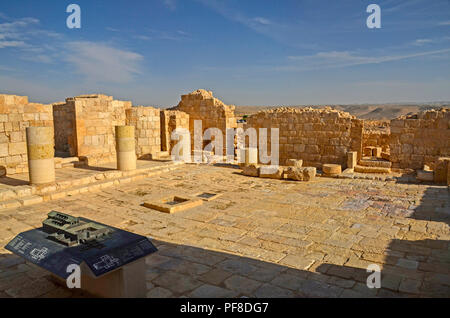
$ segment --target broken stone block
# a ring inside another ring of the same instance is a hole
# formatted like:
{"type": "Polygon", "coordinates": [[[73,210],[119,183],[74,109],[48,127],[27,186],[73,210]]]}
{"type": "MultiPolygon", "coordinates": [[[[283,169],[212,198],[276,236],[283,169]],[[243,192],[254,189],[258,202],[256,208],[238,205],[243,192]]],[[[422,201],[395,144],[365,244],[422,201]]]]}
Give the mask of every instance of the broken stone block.
{"type": "Polygon", "coordinates": [[[286,170],[286,174],[288,179],[299,181],[309,181],[314,179],[316,174],[316,168],[312,167],[288,167],[286,170]]]}
{"type": "Polygon", "coordinates": [[[357,152],[355,151],[351,151],[353,152],[347,152],[347,168],[352,169],[356,166],[357,162],[357,152]]]}
{"type": "Polygon", "coordinates": [[[310,181],[314,179],[315,179],[316,173],[316,168],[314,167],[304,167],[303,170],[304,181],[310,181]]]}
{"type": "Polygon", "coordinates": [[[259,177],[264,178],[278,179],[282,179],[284,171],[283,167],[282,166],[278,166],[272,165],[270,166],[261,166],[259,170],[259,177]]]}
{"type": "Polygon", "coordinates": [[[298,159],[287,159],[286,162],[286,166],[298,167],[298,168],[302,167],[303,161],[304,160],[298,159]]]}
{"type": "Polygon", "coordinates": [[[437,183],[446,183],[447,181],[447,173],[450,160],[450,158],[448,157],[441,157],[436,160],[435,164],[434,175],[434,181],[437,183]]]}
{"type": "Polygon", "coordinates": [[[242,167],[242,174],[247,176],[258,177],[259,175],[259,166],[254,164],[250,164],[250,165],[242,167]]]}
{"type": "Polygon", "coordinates": [[[325,175],[332,176],[341,174],[342,171],[341,166],[342,165],[332,164],[323,164],[322,169],[325,175]]]}

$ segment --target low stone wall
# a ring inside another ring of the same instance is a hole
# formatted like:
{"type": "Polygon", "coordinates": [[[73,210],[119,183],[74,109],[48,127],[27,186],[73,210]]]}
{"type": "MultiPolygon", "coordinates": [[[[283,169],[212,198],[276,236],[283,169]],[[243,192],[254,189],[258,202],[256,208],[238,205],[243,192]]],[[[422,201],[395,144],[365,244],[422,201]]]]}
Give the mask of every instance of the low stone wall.
{"type": "Polygon", "coordinates": [[[252,127],[256,129],[259,138],[259,128],[267,128],[267,140],[269,152],[271,148],[270,141],[270,128],[279,128],[279,156],[281,165],[285,165],[288,159],[302,159],[305,166],[312,166],[321,168],[323,163],[331,163],[343,165],[345,168],[347,161],[347,152],[356,151],[360,159],[362,148],[362,137],[363,121],[355,118],[348,113],[327,108],[323,109],[301,108],[292,108],[283,107],[279,108],[262,111],[248,117],[246,128],[252,127]]]}
{"type": "Polygon", "coordinates": [[[24,96],[6,95],[0,95],[0,175],[28,172],[26,138],[26,127],[33,126],[40,126],[53,127],[53,119],[52,106],[41,104],[28,102],[28,97],[24,96]]]}
{"type": "Polygon", "coordinates": [[[150,156],[161,151],[161,142],[160,113],[160,109],[150,107],[137,106],[126,109],[126,124],[128,125],[135,126],[136,154],[139,159],[147,159],[152,157],[150,156]]]}
{"type": "Polygon", "coordinates": [[[177,142],[176,140],[171,140],[171,136],[172,132],[178,128],[183,128],[189,130],[189,116],[186,112],[171,110],[162,110],[161,113],[161,137],[162,151],[168,151],[170,155],[172,149],[177,142]]]}
{"type": "Polygon", "coordinates": [[[424,111],[414,115],[403,116],[396,119],[391,120],[390,124],[391,128],[390,141],[390,158],[394,168],[403,168],[422,169],[425,164],[433,168],[436,161],[439,157],[450,157],[450,107],[445,109],[437,110],[424,111]]]}
{"type": "Polygon", "coordinates": [[[390,126],[390,121],[380,121],[364,120],[363,137],[363,147],[369,147],[367,146],[377,147],[381,147],[383,152],[389,153],[389,148],[390,126]]]}

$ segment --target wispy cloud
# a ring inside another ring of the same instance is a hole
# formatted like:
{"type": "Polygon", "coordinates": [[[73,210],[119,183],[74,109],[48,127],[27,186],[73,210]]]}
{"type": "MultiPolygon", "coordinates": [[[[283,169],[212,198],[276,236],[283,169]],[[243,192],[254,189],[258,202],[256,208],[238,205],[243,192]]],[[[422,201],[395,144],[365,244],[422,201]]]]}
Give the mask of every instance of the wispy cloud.
{"type": "Polygon", "coordinates": [[[24,47],[26,46],[25,42],[21,41],[1,41],[2,37],[0,35],[0,50],[1,48],[14,47],[24,47]]]}
{"type": "Polygon", "coordinates": [[[132,81],[135,75],[139,73],[140,66],[143,56],[134,52],[116,48],[106,44],[101,44],[85,41],[73,42],[68,44],[68,54],[65,59],[74,65],[77,73],[81,74],[89,81],[124,83],[132,81]]]}
{"type": "Polygon", "coordinates": [[[140,40],[148,41],[151,40],[166,40],[177,41],[186,40],[190,38],[190,34],[181,30],[173,31],[166,31],[151,29],[150,29],[144,34],[134,35],[133,38],[140,40]]]}
{"type": "Polygon", "coordinates": [[[421,52],[400,55],[372,56],[366,56],[358,55],[353,52],[345,51],[338,51],[320,52],[316,54],[307,56],[289,56],[288,59],[293,63],[275,68],[281,71],[304,71],[317,69],[340,68],[360,65],[377,64],[414,58],[442,54],[447,54],[450,52],[450,48],[445,49],[421,52]]]}
{"type": "Polygon", "coordinates": [[[438,23],[438,25],[445,26],[446,26],[450,25],[450,20],[446,21],[443,21],[438,23]]]}

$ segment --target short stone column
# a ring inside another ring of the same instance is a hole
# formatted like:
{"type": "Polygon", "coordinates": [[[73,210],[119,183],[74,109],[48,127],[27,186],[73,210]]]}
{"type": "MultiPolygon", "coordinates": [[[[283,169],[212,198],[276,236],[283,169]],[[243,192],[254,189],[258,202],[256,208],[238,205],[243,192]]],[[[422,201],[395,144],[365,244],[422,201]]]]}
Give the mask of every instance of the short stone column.
{"type": "Polygon", "coordinates": [[[135,170],[137,158],[136,159],[135,140],[135,126],[115,126],[116,143],[117,163],[117,169],[123,171],[135,170]]]}
{"type": "Polygon", "coordinates": [[[54,140],[53,127],[27,127],[26,130],[28,165],[30,184],[42,184],[55,182],[54,144],[54,140]]]}

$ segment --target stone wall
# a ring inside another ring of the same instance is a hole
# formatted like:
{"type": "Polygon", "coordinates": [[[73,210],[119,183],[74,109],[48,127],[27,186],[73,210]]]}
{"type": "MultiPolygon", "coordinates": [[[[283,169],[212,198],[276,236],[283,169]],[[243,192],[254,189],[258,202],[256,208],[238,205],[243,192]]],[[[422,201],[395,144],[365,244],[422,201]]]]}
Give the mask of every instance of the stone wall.
{"type": "MultiPolygon", "coordinates": [[[[68,117],[72,116],[75,126],[73,133],[66,136],[68,139],[67,143],[71,155],[85,158],[91,164],[110,162],[115,161],[115,147],[114,126],[119,125],[125,125],[126,119],[125,110],[131,107],[131,102],[114,100],[112,96],[100,95],[85,95],[69,98],[67,98],[65,104],[58,104],[56,108],[65,110],[56,119],[55,127],[61,127],[65,125],[61,121],[69,120],[68,117]]],[[[58,140],[58,147],[62,147],[63,142],[58,140]]]]}
{"type": "Polygon", "coordinates": [[[371,146],[374,147],[381,147],[383,152],[389,153],[389,147],[390,125],[390,121],[382,121],[364,120],[363,137],[363,147],[371,146]]]}
{"type": "Polygon", "coordinates": [[[270,149],[270,128],[279,128],[279,148],[280,164],[285,165],[287,159],[303,159],[303,166],[312,166],[320,168],[325,163],[329,163],[340,164],[346,166],[348,151],[357,151],[359,160],[362,150],[362,137],[363,121],[355,118],[348,113],[335,110],[328,108],[323,109],[301,108],[290,108],[283,107],[279,108],[262,111],[248,117],[246,128],[252,127],[257,129],[259,139],[259,128],[267,128],[268,141],[268,149],[270,149]]]}
{"type": "Polygon", "coordinates": [[[67,153],[71,156],[76,156],[76,138],[75,131],[76,127],[75,114],[75,110],[74,103],[66,103],[56,103],[52,104],[53,108],[54,127],[55,137],[55,148],[56,154],[61,153],[67,153]]]}
{"type": "MultiPolygon", "coordinates": [[[[226,128],[237,128],[237,123],[236,118],[234,113],[235,107],[234,105],[227,105],[213,96],[212,92],[200,89],[189,94],[181,96],[181,100],[175,109],[187,113],[189,116],[189,130],[191,134],[191,144],[194,149],[194,120],[202,120],[202,133],[209,128],[220,128],[223,134],[224,150],[225,153],[226,128]]],[[[210,142],[205,140],[204,145],[210,142]]]]}
{"type": "Polygon", "coordinates": [[[137,106],[126,109],[126,124],[128,125],[135,126],[136,154],[139,159],[147,159],[152,157],[150,156],[161,151],[161,141],[160,114],[160,110],[152,107],[137,106]]]}
{"type": "Polygon", "coordinates": [[[422,169],[424,164],[426,164],[433,168],[436,160],[440,157],[450,157],[450,108],[426,111],[417,114],[404,116],[391,120],[390,124],[391,128],[390,141],[390,158],[394,168],[403,168],[422,169]]]}
{"type": "Polygon", "coordinates": [[[53,121],[52,106],[34,103],[29,103],[27,96],[4,95],[0,95],[0,161],[1,175],[28,172],[26,138],[26,127],[33,126],[40,126],[53,127],[53,121]]]}
{"type": "Polygon", "coordinates": [[[189,115],[185,112],[173,110],[162,110],[161,113],[161,145],[162,151],[168,151],[169,155],[174,145],[179,141],[171,140],[171,136],[172,132],[178,128],[183,128],[189,130],[189,115]]]}

